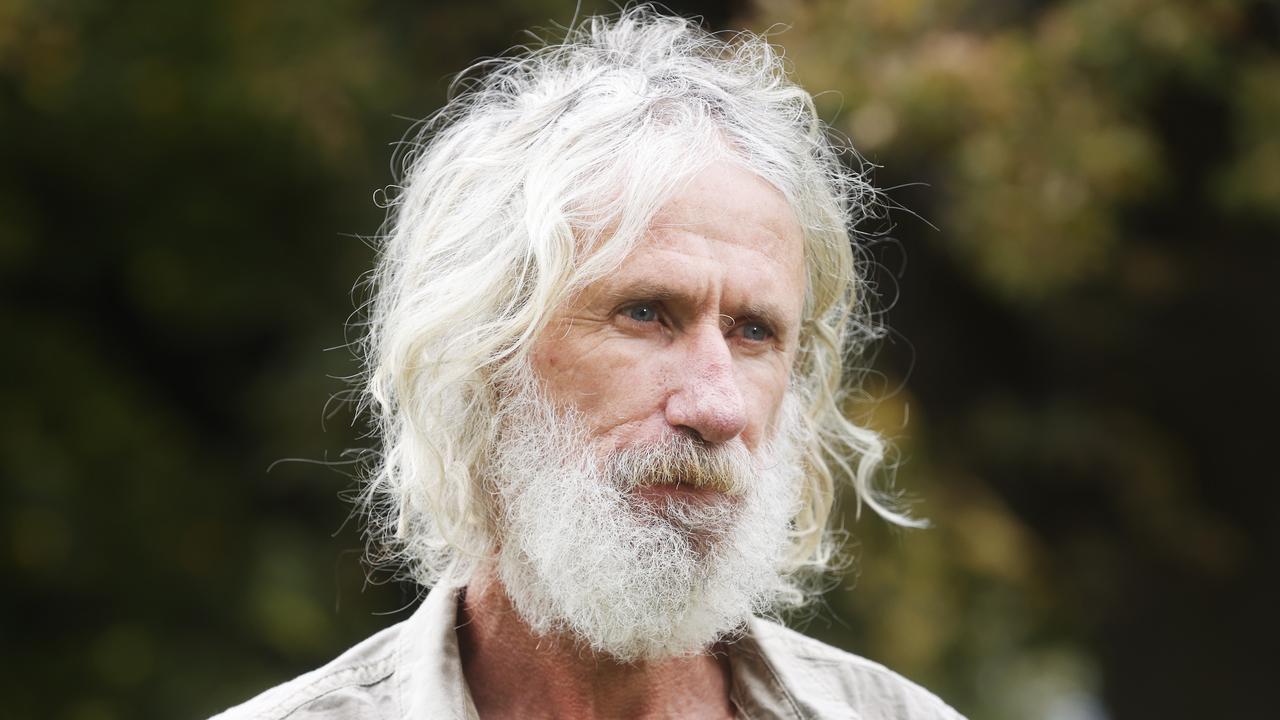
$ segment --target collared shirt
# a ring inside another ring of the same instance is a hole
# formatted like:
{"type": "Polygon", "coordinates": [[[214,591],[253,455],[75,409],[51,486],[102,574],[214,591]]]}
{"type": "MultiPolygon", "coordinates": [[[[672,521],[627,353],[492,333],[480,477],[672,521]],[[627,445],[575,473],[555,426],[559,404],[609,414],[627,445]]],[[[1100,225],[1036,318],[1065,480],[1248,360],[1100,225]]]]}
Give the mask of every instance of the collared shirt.
{"type": "MultiPolygon", "coordinates": [[[[464,676],[456,631],[460,586],[447,580],[435,587],[410,619],[382,631],[355,646],[324,667],[289,681],[217,716],[211,720],[412,720],[425,719],[478,720],[478,715],[464,676]]],[[[931,693],[878,664],[821,643],[765,619],[752,618],[743,637],[728,645],[732,700],[737,716],[753,720],[815,718],[870,720],[960,720],[964,718],[931,693]]]]}

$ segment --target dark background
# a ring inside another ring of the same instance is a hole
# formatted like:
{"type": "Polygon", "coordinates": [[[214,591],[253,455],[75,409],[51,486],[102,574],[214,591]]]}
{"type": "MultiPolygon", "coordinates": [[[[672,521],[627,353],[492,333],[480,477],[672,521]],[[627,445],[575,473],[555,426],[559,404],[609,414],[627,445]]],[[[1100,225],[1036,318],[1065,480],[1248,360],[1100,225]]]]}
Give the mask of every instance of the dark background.
{"type": "MultiPolygon", "coordinates": [[[[975,719],[1264,717],[1273,714],[1277,591],[1276,318],[1280,243],[1280,12],[1275,3],[1173,0],[822,0],[669,4],[718,28],[772,29],[823,113],[879,168],[874,179],[904,208],[869,230],[884,321],[896,331],[881,346],[868,387],[881,401],[858,410],[898,443],[898,480],[936,527],[906,534],[845,511],[856,564],[804,626],[812,635],[881,661],[928,685],[975,719]]],[[[0,4],[0,290],[4,336],[0,424],[3,716],[81,719],[202,717],[313,666],[407,613],[414,589],[365,581],[359,528],[339,496],[354,486],[344,450],[370,445],[343,398],[357,366],[345,343],[378,224],[373,192],[391,181],[392,142],[441,103],[451,73],[526,40],[522,29],[570,21],[572,2],[120,2],[11,0],[0,4]]]]}

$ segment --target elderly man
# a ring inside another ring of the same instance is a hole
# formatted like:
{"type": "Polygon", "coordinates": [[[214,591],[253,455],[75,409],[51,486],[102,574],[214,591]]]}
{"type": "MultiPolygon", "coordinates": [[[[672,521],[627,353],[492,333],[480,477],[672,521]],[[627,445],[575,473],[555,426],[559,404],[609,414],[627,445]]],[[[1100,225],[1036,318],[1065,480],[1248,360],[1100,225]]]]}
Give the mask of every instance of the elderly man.
{"type": "Polygon", "coordinates": [[[934,696],[890,671],[757,617],[805,603],[833,554],[825,532],[836,482],[850,480],[860,501],[895,523],[912,524],[874,494],[869,480],[883,452],[878,436],[842,416],[843,359],[859,336],[858,281],[848,231],[875,193],[842,165],[805,92],[788,80],[776,51],[757,36],[716,39],[687,21],[640,9],[584,22],[561,43],[486,65],[483,76],[424,126],[387,226],[366,336],[368,408],[378,420],[384,447],[365,494],[373,540],[430,592],[413,617],[365,641],[329,664],[227,712],[225,718],[533,718],[544,717],[959,718],[934,696]]]}

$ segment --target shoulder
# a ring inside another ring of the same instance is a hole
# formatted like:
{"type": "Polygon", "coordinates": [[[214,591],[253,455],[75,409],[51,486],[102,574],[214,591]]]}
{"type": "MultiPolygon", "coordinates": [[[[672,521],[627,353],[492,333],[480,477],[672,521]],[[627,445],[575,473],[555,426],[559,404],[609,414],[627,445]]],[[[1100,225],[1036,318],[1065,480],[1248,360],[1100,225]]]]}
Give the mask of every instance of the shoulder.
{"type": "Polygon", "coordinates": [[[962,716],[931,692],[882,665],[826,644],[765,619],[755,618],[751,624],[751,632],[774,671],[800,704],[815,717],[847,717],[866,720],[964,720],[962,716]]]}
{"type": "Polygon", "coordinates": [[[397,642],[403,623],[384,630],[357,644],[326,665],[266,691],[244,703],[231,708],[215,716],[210,720],[312,720],[347,719],[372,720],[399,716],[391,707],[396,698],[389,685],[397,664],[397,642]]]}

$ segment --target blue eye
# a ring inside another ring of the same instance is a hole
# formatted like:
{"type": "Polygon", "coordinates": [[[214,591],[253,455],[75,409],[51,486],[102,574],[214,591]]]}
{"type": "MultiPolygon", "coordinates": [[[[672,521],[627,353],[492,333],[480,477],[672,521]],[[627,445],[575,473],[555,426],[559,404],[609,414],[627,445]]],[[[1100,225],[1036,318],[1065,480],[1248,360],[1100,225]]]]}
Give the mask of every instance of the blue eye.
{"type": "Polygon", "coordinates": [[[657,310],[651,305],[636,305],[626,310],[627,316],[631,319],[638,322],[652,322],[657,320],[657,310]]]}
{"type": "Polygon", "coordinates": [[[764,325],[759,323],[748,323],[742,326],[742,334],[745,339],[756,342],[763,342],[769,339],[772,335],[771,331],[764,325]]]}

